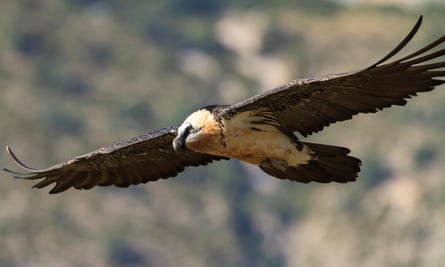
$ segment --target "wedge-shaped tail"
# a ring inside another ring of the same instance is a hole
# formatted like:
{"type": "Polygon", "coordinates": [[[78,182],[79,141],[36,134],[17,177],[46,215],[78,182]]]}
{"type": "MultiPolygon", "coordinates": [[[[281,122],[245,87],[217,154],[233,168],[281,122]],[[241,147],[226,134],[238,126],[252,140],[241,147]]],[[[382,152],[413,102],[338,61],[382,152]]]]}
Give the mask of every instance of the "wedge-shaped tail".
{"type": "Polygon", "coordinates": [[[360,159],[347,155],[350,151],[349,149],[341,147],[327,145],[303,142],[302,144],[308,146],[313,151],[315,160],[310,160],[308,164],[303,164],[296,167],[281,165],[268,161],[264,162],[260,167],[264,172],[281,179],[286,179],[305,183],[312,182],[328,183],[329,182],[337,182],[342,183],[354,181],[357,179],[361,164],[360,159]]]}

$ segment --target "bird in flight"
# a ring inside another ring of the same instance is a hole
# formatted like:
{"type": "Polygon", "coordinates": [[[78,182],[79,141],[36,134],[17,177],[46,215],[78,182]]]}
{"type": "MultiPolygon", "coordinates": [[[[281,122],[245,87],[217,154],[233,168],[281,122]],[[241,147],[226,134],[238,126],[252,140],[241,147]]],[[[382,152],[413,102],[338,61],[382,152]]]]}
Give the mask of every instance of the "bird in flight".
{"type": "Polygon", "coordinates": [[[100,148],[94,151],[44,169],[37,169],[29,167],[20,161],[7,145],[6,149],[12,160],[26,172],[17,172],[10,169],[3,169],[18,178],[30,180],[41,179],[34,187],[40,188],[55,184],[49,193],[60,193],[72,187],[76,189],[89,189],[97,185],[102,186],[114,185],[121,188],[175,176],[189,166],[205,165],[213,161],[232,158],[256,165],[269,175],[279,178],[306,183],[314,181],[323,183],[332,182],[344,183],[356,180],[361,166],[361,160],[349,155],[350,149],[341,147],[300,141],[296,133],[304,137],[321,130],[334,122],[347,120],[359,113],[373,113],[393,105],[405,105],[407,99],[421,92],[426,92],[445,82],[445,60],[439,58],[445,55],[445,48],[434,49],[445,42],[445,36],[406,56],[396,60],[390,61],[396,54],[402,50],[418,31],[422,21],[421,15],[415,25],[401,43],[380,60],[366,68],[356,71],[313,78],[294,80],[279,87],[254,96],[233,105],[213,105],[204,107],[190,114],[180,125],[149,132],[126,141],[100,148]]]}

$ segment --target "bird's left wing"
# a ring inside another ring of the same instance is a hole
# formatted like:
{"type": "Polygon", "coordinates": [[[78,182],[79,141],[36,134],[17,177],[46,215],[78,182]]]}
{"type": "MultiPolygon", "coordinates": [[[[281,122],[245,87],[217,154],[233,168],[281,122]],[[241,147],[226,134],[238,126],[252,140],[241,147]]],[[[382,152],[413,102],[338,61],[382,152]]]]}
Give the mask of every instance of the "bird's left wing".
{"type": "Polygon", "coordinates": [[[288,133],[297,132],[305,136],[318,131],[332,123],[349,119],[354,115],[360,113],[371,113],[393,105],[404,105],[407,98],[414,96],[418,93],[432,90],[436,86],[441,84],[445,81],[437,78],[445,78],[445,60],[436,60],[445,55],[445,47],[432,52],[431,50],[445,42],[445,35],[421,49],[405,57],[391,62],[386,62],[400,51],[412,38],[420,27],[422,18],[421,16],[410,32],[397,47],[376,63],[365,69],[358,71],[308,79],[295,80],[283,86],[252,97],[246,100],[226,108],[223,117],[230,118],[244,112],[254,118],[256,124],[264,123],[273,125],[288,133]]]}
{"type": "Polygon", "coordinates": [[[58,193],[66,190],[71,187],[78,189],[89,189],[97,185],[102,186],[115,185],[119,187],[126,187],[137,184],[175,176],[189,166],[205,165],[211,162],[223,158],[204,154],[196,153],[189,150],[175,151],[172,146],[172,142],[176,134],[177,127],[170,127],[147,133],[132,139],[98,149],[70,160],[45,169],[37,169],[31,168],[20,162],[8,146],[7,151],[15,163],[27,172],[22,173],[7,169],[3,169],[13,174],[18,178],[34,180],[44,178],[33,187],[41,188],[56,183],[49,193],[58,193]]]}

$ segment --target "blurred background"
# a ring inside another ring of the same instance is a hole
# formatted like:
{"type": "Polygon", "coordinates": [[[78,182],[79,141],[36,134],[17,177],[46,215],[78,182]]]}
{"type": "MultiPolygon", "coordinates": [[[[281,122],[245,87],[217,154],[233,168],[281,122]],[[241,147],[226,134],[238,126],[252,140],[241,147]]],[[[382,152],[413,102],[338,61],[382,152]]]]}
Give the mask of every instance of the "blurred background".
{"type": "MultiPolygon", "coordinates": [[[[42,168],[93,150],[155,129],[180,123],[186,114],[206,104],[230,104],[293,79],[354,70],[369,65],[382,57],[406,35],[420,14],[424,14],[424,23],[414,41],[404,50],[405,54],[430,42],[445,34],[444,1],[384,1],[320,0],[274,1],[270,0],[190,1],[17,0],[0,2],[0,146],[0,166],[13,166],[2,147],[9,144],[26,164],[42,168]]],[[[432,92],[421,95],[402,108],[396,107],[377,114],[356,116],[354,120],[336,124],[311,137],[312,141],[349,147],[364,162],[359,181],[348,184],[302,184],[279,180],[268,176],[255,167],[233,161],[221,162],[205,167],[189,169],[175,178],[123,189],[112,187],[84,191],[70,190],[60,195],[48,195],[46,190],[31,189],[32,183],[13,179],[6,173],[0,173],[0,266],[251,266],[443,266],[445,238],[445,85],[432,92]]]]}

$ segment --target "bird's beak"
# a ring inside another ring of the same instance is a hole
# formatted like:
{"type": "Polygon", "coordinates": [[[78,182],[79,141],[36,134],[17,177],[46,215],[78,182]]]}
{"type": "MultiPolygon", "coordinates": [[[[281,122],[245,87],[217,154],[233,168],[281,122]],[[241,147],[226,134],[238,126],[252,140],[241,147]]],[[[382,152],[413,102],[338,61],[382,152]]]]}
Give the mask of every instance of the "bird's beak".
{"type": "Polygon", "coordinates": [[[193,128],[190,123],[184,123],[178,128],[177,135],[174,139],[173,142],[173,147],[175,151],[184,150],[186,149],[186,140],[188,136],[193,128]]]}
{"type": "Polygon", "coordinates": [[[178,135],[173,141],[173,147],[175,151],[184,150],[186,149],[185,144],[185,135],[178,135]]]}

